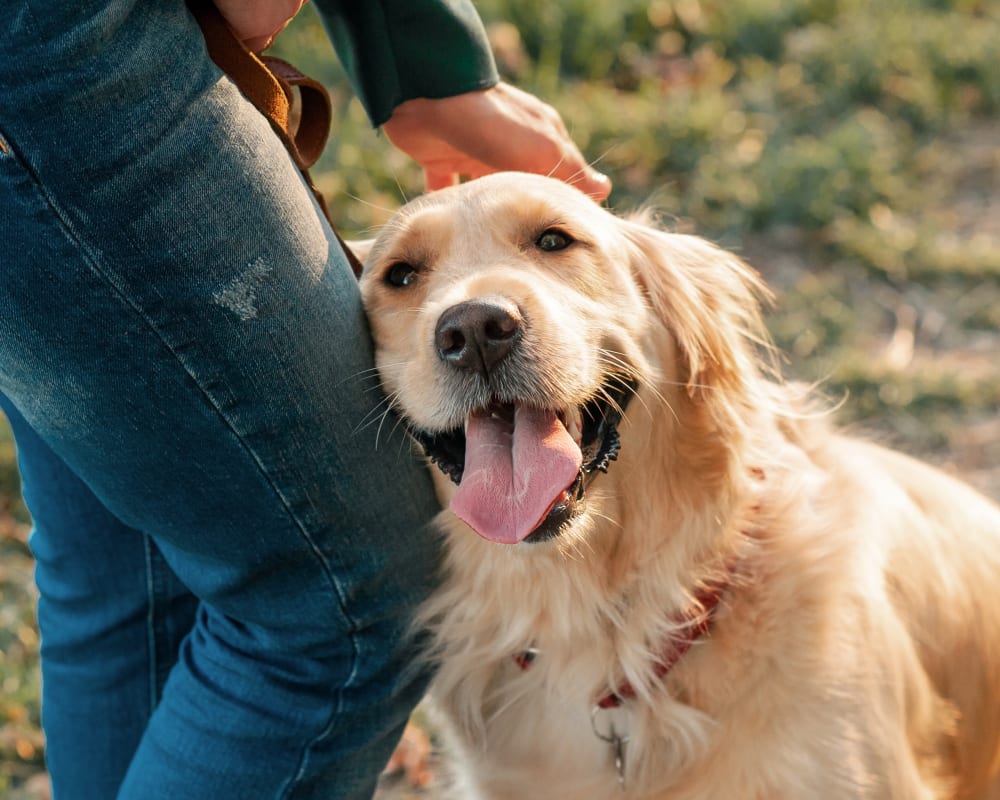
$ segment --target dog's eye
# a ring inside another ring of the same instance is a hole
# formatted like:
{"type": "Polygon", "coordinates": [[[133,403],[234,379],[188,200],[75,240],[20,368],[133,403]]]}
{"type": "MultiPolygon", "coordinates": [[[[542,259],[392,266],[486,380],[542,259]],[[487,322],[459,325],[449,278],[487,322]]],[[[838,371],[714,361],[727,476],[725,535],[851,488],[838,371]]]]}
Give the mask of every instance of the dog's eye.
{"type": "Polygon", "coordinates": [[[393,265],[386,273],[384,278],[385,282],[394,287],[406,287],[410,285],[415,281],[417,274],[416,268],[409,264],[404,262],[400,262],[393,265]]]}
{"type": "Polygon", "coordinates": [[[573,242],[572,238],[561,230],[555,228],[551,228],[544,231],[538,238],[535,243],[540,250],[547,252],[553,252],[565,249],[573,242]]]}

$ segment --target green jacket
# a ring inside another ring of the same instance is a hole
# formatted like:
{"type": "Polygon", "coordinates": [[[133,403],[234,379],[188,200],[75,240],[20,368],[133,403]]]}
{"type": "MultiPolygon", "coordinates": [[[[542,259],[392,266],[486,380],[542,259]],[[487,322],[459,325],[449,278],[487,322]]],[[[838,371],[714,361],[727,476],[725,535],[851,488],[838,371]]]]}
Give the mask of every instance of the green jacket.
{"type": "Polygon", "coordinates": [[[418,97],[435,98],[452,96],[497,84],[498,74],[482,23],[470,0],[314,0],[328,34],[357,95],[375,127],[388,120],[394,108],[404,101],[418,97]]]}

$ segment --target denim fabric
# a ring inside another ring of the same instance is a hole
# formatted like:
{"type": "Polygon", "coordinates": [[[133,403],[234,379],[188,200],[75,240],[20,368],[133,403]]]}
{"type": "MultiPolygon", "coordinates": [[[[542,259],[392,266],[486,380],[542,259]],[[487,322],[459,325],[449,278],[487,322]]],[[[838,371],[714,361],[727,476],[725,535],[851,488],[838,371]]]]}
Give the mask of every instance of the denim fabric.
{"type": "Polygon", "coordinates": [[[0,380],[19,450],[26,499],[33,515],[43,664],[43,715],[56,800],[123,798],[351,798],[368,796],[409,710],[423,692],[425,674],[409,668],[415,645],[403,636],[409,612],[431,586],[439,549],[427,523],[436,510],[429,479],[411,455],[371,381],[371,354],[355,280],[288,157],[266,123],[207,58],[199,31],[179,1],[61,2],[18,4],[0,18],[0,380]]]}

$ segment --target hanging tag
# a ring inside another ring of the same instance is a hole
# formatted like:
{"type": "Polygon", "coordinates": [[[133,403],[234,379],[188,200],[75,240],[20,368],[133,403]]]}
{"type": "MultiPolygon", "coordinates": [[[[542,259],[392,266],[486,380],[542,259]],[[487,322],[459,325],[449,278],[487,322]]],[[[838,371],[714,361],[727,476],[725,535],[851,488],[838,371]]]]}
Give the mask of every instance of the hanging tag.
{"type": "Polygon", "coordinates": [[[623,706],[603,707],[596,705],[591,710],[591,719],[592,729],[596,737],[611,745],[612,755],[620,788],[624,790],[625,786],[626,752],[626,746],[629,740],[628,729],[628,712],[623,706]]]}
{"type": "Polygon", "coordinates": [[[613,743],[615,758],[615,765],[617,773],[619,785],[623,791],[625,788],[625,746],[627,742],[627,738],[616,737],[613,743]]]}

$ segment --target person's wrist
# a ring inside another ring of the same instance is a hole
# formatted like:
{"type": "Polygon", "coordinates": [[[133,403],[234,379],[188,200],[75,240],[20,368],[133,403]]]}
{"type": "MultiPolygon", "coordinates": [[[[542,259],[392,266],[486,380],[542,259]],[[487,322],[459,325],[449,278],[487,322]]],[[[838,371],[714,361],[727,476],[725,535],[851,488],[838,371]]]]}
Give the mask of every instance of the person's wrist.
{"type": "Polygon", "coordinates": [[[459,111],[464,106],[470,106],[484,98],[486,93],[492,91],[496,87],[487,87],[454,95],[437,98],[418,97],[405,100],[395,107],[389,119],[385,124],[405,122],[418,124],[426,128],[433,128],[435,122],[441,121],[442,115],[452,111],[459,111]]]}

